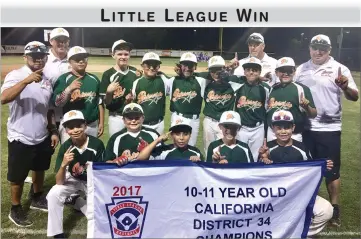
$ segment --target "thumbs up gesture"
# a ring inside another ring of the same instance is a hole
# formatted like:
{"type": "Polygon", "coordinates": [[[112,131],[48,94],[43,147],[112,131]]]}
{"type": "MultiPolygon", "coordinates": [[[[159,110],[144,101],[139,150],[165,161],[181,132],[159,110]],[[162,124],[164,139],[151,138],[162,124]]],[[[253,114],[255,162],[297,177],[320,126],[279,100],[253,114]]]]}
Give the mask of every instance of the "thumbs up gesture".
{"type": "Polygon", "coordinates": [[[342,89],[342,90],[346,90],[348,86],[348,78],[346,76],[342,75],[341,71],[341,67],[339,67],[338,70],[338,75],[336,79],[335,80],[336,85],[342,89]]]}
{"type": "Polygon", "coordinates": [[[301,93],[300,97],[300,101],[298,102],[300,102],[300,106],[306,110],[307,109],[309,104],[309,100],[308,100],[304,97],[304,93],[301,93]]]}

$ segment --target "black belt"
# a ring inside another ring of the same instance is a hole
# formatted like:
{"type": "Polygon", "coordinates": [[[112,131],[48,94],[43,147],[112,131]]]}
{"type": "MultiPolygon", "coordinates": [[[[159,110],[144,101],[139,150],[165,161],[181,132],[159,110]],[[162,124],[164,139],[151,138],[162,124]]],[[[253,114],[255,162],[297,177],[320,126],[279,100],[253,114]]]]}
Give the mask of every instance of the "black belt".
{"type": "Polygon", "coordinates": [[[175,112],[176,114],[182,117],[190,119],[198,119],[199,118],[199,114],[186,114],[175,112]]]}
{"type": "Polygon", "coordinates": [[[163,121],[164,118],[162,116],[160,119],[146,122],[142,123],[145,125],[148,125],[152,126],[157,124],[163,121]]]}

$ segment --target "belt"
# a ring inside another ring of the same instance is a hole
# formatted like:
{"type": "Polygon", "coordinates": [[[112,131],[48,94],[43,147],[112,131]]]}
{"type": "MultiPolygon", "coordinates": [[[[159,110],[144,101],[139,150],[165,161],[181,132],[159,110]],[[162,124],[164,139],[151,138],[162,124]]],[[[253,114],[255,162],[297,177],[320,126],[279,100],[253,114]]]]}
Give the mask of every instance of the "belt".
{"type": "Polygon", "coordinates": [[[245,126],[250,128],[254,128],[259,126],[263,123],[261,122],[255,122],[257,123],[250,124],[246,124],[242,123],[242,126],[245,126]]]}
{"type": "Polygon", "coordinates": [[[152,126],[157,124],[163,121],[164,118],[162,116],[160,119],[146,122],[145,124],[145,122],[142,124],[147,125],[148,125],[152,126]]]}
{"type": "Polygon", "coordinates": [[[199,119],[199,114],[184,114],[176,112],[175,111],[176,114],[182,117],[190,119],[199,119]]]}

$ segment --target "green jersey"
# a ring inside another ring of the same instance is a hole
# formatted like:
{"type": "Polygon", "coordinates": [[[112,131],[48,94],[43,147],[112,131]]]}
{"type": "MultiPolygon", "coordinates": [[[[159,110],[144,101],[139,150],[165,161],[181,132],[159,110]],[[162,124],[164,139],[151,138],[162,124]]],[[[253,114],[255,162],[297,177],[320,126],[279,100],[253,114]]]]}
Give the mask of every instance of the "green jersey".
{"type": "Polygon", "coordinates": [[[144,76],[136,80],[133,85],[132,91],[135,102],[142,106],[144,113],[145,118],[144,123],[146,125],[152,122],[158,121],[164,118],[165,114],[166,99],[168,80],[164,75],[160,75],[153,79],[149,79],[144,76]]]}
{"type": "Polygon", "coordinates": [[[181,148],[177,147],[176,148],[174,144],[169,144],[171,145],[162,145],[157,147],[152,151],[151,155],[150,160],[189,160],[191,156],[195,156],[199,157],[203,162],[204,160],[203,156],[201,153],[199,149],[193,146],[189,145],[186,145],[188,146],[181,148]]]}
{"type": "Polygon", "coordinates": [[[242,125],[249,127],[255,127],[265,122],[266,122],[266,107],[267,107],[266,103],[268,99],[270,89],[269,85],[263,82],[260,82],[255,85],[251,85],[244,79],[242,86],[238,90],[236,94],[236,98],[235,111],[240,114],[241,120],[242,125]]]}
{"type": "Polygon", "coordinates": [[[176,76],[169,79],[170,95],[170,111],[180,113],[186,115],[199,115],[201,111],[202,103],[203,98],[206,84],[206,79],[200,77],[194,76],[187,78],[176,76]]]}
{"type": "Polygon", "coordinates": [[[111,112],[115,112],[119,114],[122,114],[123,109],[125,105],[126,97],[131,91],[134,82],[138,77],[136,74],[136,70],[134,67],[130,67],[126,72],[120,71],[116,71],[114,66],[103,73],[100,88],[100,95],[106,96],[105,95],[108,87],[110,83],[115,82],[113,81],[119,82],[119,86],[113,94],[113,99],[110,104],[106,105],[106,108],[111,112]]]}
{"type": "Polygon", "coordinates": [[[152,142],[160,136],[158,132],[152,129],[148,128],[142,127],[140,131],[137,133],[128,132],[126,128],[118,132],[111,136],[107,144],[105,152],[104,160],[106,161],[115,159],[120,156],[127,156],[128,160],[133,160],[137,158],[139,154],[139,149],[138,151],[140,145],[147,145],[152,142]]]}
{"type": "Polygon", "coordinates": [[[218,140],[214,141],[209,145],[207,155],[207,162],[213,162],[212,156],[214,152],[219,151],[221,155],[221,156],[225,156],[225,158],[228,162],[229,163],[250,163],[254,162],[254,160],[250,149],[248,145],[247,144],[240,141],[236,140],[236,144],[235,144],[231,146],[225,145],[221,138],[218,140]]]}
{"type": "MultiPolygon", "coordinates": [[[[65,141],[60,147],[56,161],[55,166],[55,173],[57,173],[61,166],[65,152],[72,146],[70,152],[74,153],[74,160],[70,162],[68,170],[71,174],[73,166],[77,163],[83,166],[85,165],[87,161],[98,162],[103,162],[103,155],[105,148],[103,142],[99,139],[88,134],[87,138],[87,142],[84,149],[81,149],[73,145],[71,138],[65,141]]],[[[86,180],[86,173],[84,173],[78,177],[83,180],[86,180]]]]}
{"type": "Polygon", "coordinates": [[[283,84],[279,83],[274,85],[273,86],[270,92],[268,104],[267,117],[267,121],[269,126],[271,126],[272,118],[273,113],[279,110],[286,110],[291,112],[293,116],[295,124],[295,129],[294,133],[299,133],[303,132],[307,116],[304,109],[300,105],[300,100],[302,95],[308,100],[311,107],[315,108],[313,98],[310,89],[306,86],[299,83],[291,82],[287,84],[283,84]]]}
{"type": "MultiPolygon", "coordinates": [[[[99,94],[100,82],[97,76],[86,72],[83,78],[79,80],[82,84],[80,88],[75,90],[71,93],[70,99],[67,101],[63,107],[63,114],[69,111],[74,110],[78,110],[82,112],[87,123],[89,124],[99,119],[99,110],[100,96],[99,94]]],[[[67,72],[59,77],[54,86],[54,91],[52,99],[55,104],[56,98],[78,77],[69,72],[67,72]]]]}

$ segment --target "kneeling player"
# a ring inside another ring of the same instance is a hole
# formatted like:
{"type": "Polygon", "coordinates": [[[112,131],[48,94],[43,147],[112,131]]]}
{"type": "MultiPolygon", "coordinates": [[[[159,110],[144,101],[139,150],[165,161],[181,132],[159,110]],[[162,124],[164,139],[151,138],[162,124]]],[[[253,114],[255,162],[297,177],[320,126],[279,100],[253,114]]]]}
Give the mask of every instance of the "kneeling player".
{"type": "Polygon", "coordinates": [[[221,116],[219,126],[223,134],[223,138],[212,142],[208,148],[207,158],[207,162],[211,162],[223,164],[228,163],[249,163],[253,162],[253,157],[250,149],[248,145],[236,139],[238,131],[240,130],[241,125],[241,121],[240,116],[237,112],[233,111],[225,111],[221,116]]]}
{"type": "MultiPolygon", "coordinates": [[[[99,162],[103,161],[104,143],[99,139],[85,133],[87,127],[85,122],[84,115],[79,111],[74,110],[66,113],[63,119],[63,125],[70,138],[61,145],[56,162],[55,168],[56,174],[56,185],[52,187],[47,196],[48,204],[48,219],[47,236],[53,236],[56,238],[64,238],[63,229],[63,214],[64,204],[69,196],[78,192],[79,191],[86,193],[87,189],[86,162],[88,161],[99,162]]],[[[84,214],[86,213],[86,201],[82,198],[78,196],[73,198],[72,204],[84,214]]]]}
{"type": "MultiPolygon", "coordinates": [[[[312,157],[302,142],[297,141],[291,138],[295,127],[292,114],[288,111],[281,110],[274,113],[272,119],[272,127],[276,137],[276,139],[267,143],[268,144],[262,146],[259,151],[259,157],[261,162],[268,164],[272,163],[293,162],[309,160],[312,160],[312,157]]],[[[333,207],[328,201],[317,195],[313,211],[314,215],[312,219],[308,234],[309,237],[317,234],[323,230],[327,223],[332,218],[333,212],[333,207]]],[[[327,160],[327,170],[331,170],[333,166],[333,162],[331,160],[327,160]]]]}

